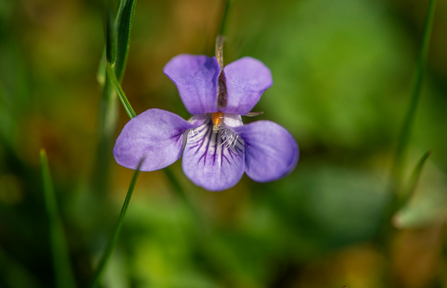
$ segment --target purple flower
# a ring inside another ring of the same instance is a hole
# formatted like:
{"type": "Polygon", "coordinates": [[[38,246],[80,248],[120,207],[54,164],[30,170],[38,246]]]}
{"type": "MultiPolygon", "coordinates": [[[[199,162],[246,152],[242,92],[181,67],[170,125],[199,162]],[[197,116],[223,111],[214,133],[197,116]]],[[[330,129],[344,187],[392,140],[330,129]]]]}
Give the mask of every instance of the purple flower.
{"type": "Polygon", "coordinates": [[[173,113],[158,109],[150,109],[135,117],[126,124],[116,142],[113,152],[117,163],[127,168],[136,169],[141,158],[146,157],[141,167],[141,171],[152,171],[164,168],[178,160],[183,153],[182,168],[187,177],[197,185],[209,190],[218,191],[233,187],[241,178],[244,172],[252,179],[259,182],[266,182],[276,180],[290,173],[297,164],[299,153],[298,145],[289,132],[281,126],[271,121],[257,121],[246,125],[242,124],[241,115],[247,115],[259,100],[263,92],[273,84],[270,70],[260,61],[247,56],[226,66],[223,70],[215,57],[182,54],[173,58],[164,68],[164,72],[176,85],[186,109],[193,115],[188,121],[173,113]]]}

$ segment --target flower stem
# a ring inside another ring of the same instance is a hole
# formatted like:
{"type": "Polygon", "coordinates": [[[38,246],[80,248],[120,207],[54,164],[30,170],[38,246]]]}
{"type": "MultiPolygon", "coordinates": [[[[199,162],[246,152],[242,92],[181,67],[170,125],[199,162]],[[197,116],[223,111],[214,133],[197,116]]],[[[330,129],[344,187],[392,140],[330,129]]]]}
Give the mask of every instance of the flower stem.
{"type": "Polygon", "coordinates": [[[220,71],[222,72],[224,67],[223,54],[223,47],[225,38],[223,35],[219,35],[216,37],[215,50],[215,55],[218,61],[220,67],[220,71]]]}
{"type": "Polygon", "coordinates": [[[122,228],[126,212],[132,196],[133,192],[140,170],[140,168],[145,158],[141,159],[135,172],[131,182],[120,214],[119,219],[111,238],[110,238],[106,248],[100,260],[97,268],[93,276],[93,279],[90,287],[92,288],[96,287],[96,285],[117,243],[118,238],[122,228]]]}

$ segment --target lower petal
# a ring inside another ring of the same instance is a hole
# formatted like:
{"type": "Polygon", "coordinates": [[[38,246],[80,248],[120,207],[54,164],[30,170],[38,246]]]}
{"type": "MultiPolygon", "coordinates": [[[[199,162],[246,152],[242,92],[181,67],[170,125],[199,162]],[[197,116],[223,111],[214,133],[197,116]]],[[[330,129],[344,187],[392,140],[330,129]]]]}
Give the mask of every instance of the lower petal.
{"type": "Polygon", "coordinates": [[[213,125],[209,116],[204,124],[199,127],[194,129],[189,132],[187,143],[183,155],[182,164],[185,175],[195,184],[211,191],[219,191],[231,188],[240,180],[244,172],[244,152],[245,146],[243,141],[240,137],[231,145],[226,145],[225,140],[222,139],[221,133],[217,133],[213,132],[213,125]]]}
{"type": "Polygon", "coordinates": [[[193,125],[174,113],[158,109],[150,109],[131,119],[124,127],[117,139],[113,152],[117,163],[127,168],[136,169],[140,160],[145,158],[140,170],[143,171],[154,171],[169,166],[181,157],[184,141],[184,133],[189,129],[197,127],[199,124],[193,125]]]}
{"type": "Polygon", "coordinates": [[[277,180],[289,174],[295,167],[298,161],[299,155],[299,151],[297,143],[290,133],[283,127],[271,121],[257,121],[246,125],[238,127],[234,129],[246,143],[245,160],[245,171],[250,178],[259,182],[265,182],[277,180]]]}

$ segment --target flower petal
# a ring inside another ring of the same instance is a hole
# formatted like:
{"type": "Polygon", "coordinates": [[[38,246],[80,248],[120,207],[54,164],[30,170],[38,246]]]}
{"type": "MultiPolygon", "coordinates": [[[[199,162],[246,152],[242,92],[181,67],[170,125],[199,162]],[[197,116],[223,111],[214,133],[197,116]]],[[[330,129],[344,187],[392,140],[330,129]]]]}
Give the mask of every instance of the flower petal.
{"type": "Polygon", "coordinates": [[[184,132],[189,129],[197,127],[200,123],[193,125],[174,113],[158,109],[150,109],[133,118],[126,124],[118,137],[113,152],[117,163],[127,168],[136,169],[140,160],[145,157],[143,164],[140,171],[152,171],[160,169],[172,164],[181,157],[182,151],[184,144],[184,132]]]}
{"type": "Polygon", "coordinates": [[[183,170],[186,176],[195,184],[211,191],[219,191],[233,187],[241,178],[244,172],[244,145],[243,141],[239,136],[234,145],[228,146],[224,144],[220,133],[214,133],[212,123],[209,116],[204,124],[197,128],[189,132],[187,143],[184,152],[182,162],[183,170]]]}
{"type": "Polygon", "coordinates": [[[224,71],[226,80],[227,96],[227,103],[226,107],[220,110],[226,113],[232,113],[244,115],[251,111],[259,100],[263,92],[273,84],[271,73],[268,67],[267,67],[260,61],[250,57],[244,57],[224,67],[224,71]]]}
{"type": "Polygon", "coordinates": [[[283,127],[271,121],[257,121],[246,125],[234,128],[235,132],[244,140],[246,145],[245,156],[245,171],[250,178],[259,182],[266,182],[279,179],[290,173],[295,167],[298,161],[299,155],[299,149],[297,143],[290,133],[283,127]]]}
{"type": "Polygon", "coordinates": [[[217,88],[218,76],[220,71],[220,67],[216,58],[215,57],[211,58],[203,55],[197,55],[181,54],[171,59],[164,68],[164,73],[174,82],[178,89],[181,98],[187,110],[192,114],[196,114],[217,112],[217,88]]]}

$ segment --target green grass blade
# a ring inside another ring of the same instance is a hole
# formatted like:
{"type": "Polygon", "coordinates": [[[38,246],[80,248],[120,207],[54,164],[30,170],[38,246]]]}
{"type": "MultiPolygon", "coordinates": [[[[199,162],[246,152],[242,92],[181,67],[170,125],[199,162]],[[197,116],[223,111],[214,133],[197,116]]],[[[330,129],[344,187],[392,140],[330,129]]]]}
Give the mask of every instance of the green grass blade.
{"type": "Polygon", "coordinates": [[[107,61],[112,64],[116,63],[117,55],[117,30],[116,32],[114,17],[113,12],[111,7],[110,6],[107,8],[106,23],[106,49],[107,61]]]}
{"type": "Polygon", "coordinates": [[[121,0],[120,3],[116,20],[117,42],[117,56],[115,66],[115,73],[118,80],[121,81],[124,71],[126,65],[128,52],[130,41],[130,34],[132,26],[134,14],[135,12],[136,0],[121,0]]]}
{"type": "Polygon", "coordinates": [[[110,64],[108,64],[107,67],[107,75],[111,82],[121,101],[130,119],[136,116],[136,114],[128,100],[124,93],[118,80],[110,64]]]}
{"type": "Polygon", "coordinates": [[[43,148],[40,153],[41,166],[45,201],[45,205],[49,220],[50,236],[51,245],[56,284],[58,288],[74,288],[75,286],[69,254],[63,228],[62,220],[58,210],[57,203],[49,169],[48,162],[45,150],[43,148]]]}
{"type": "Polygon", "coordinates": [[[425,21],[421,46],[419,54],[415,78],[413,83],[411,96],[408,110],[398,139],[398,143],[395,157],[392,172],[392,176],[396,187],[392,190],[397,190],[397,194],[401,191],[403,169],[405,165],[405,153],[411,136],[411,132],[415,117],[417,106],[419,101],[423,78],[426,70],[429,45],[435,10],[436,0],[430,0],[427,15],[425,21]]]}
{"type": "Polygon", "coordinates": [[[427,151],[421,158],[414,169],[412,174],[402,196],[398,203],[397,208],[395,211],[397,211],[402,208],[405,204],[407,204],[414,194],[418,180],[420,176],[422,169],[428,158],[431,155],[432,151],[427,151]]]}
{"type": "Polygon", "coordinates": [[[121,231],[123,224],[126,212],[132,196],[133,192],[140,170],[140,168],[144,160],[145,159],[141,159],[135,172],[128,190],[122,209],[120,214],[119,219],[114,231],[100,260],[97,268],[93,276],[92,285],[91,283],[91,288],[96,287],[96,286],[115,247],[117,243],[119,235],[121,231]]]}

